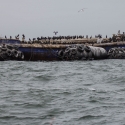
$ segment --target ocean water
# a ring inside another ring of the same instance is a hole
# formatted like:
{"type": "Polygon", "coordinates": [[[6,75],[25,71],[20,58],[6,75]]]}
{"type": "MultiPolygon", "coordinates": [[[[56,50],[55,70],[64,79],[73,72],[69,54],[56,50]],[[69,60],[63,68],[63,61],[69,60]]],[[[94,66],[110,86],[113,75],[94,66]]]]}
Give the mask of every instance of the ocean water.
{"type": "Polygon", "coordinates": [[[32,62],[6,61],[0,62],[0,125],[125,125],[125,60],[101,60],[99,61],[74,61],[68,62],[64,61],[58,62],[32,62]]]}

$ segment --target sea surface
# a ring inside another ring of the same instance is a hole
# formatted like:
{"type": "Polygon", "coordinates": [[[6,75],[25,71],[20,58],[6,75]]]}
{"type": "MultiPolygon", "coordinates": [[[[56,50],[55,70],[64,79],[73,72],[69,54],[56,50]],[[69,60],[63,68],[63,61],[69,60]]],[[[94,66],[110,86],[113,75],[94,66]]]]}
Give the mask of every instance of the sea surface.
{"type": "Polygon", "coordinates": [[[64,61],[58,62],[32,62],[6,61],[0,62],[0,125],[125,125],[125,60],[102,60],[100,61],[74,61],[68,62],[64,61]]]}

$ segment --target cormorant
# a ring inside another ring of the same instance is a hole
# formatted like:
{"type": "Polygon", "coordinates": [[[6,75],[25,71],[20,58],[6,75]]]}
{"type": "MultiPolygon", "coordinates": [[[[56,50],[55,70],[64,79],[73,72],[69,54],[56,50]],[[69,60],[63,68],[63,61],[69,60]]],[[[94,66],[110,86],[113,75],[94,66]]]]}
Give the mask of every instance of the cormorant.
{"type": "Polygon", "coordinates": [[[37,38],[33,38],[33,41],[37,40],[35,39],[37,38]]]}
{"type": "Polygon", "coordinates": [[[23,35],[22,35],[24,39],[25,37],[24,33],[23,35]]]}

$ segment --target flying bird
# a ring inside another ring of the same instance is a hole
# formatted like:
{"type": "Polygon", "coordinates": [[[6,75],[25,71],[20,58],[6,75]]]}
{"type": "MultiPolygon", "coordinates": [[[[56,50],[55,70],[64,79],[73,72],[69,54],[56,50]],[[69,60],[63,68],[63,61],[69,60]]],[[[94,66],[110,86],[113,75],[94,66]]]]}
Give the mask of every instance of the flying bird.
{"type": "Polygon", "coordinates": [[[77,12],[82,12],[85,11],[83,10],[88,8],[86,8],[82,8],[84,9],[81,9],[77,12]]]}
{"type": "Polygon", "coordinates": [[[52,32],[56,34],[55,35],[59,32],[57,31],[52,32]]]}

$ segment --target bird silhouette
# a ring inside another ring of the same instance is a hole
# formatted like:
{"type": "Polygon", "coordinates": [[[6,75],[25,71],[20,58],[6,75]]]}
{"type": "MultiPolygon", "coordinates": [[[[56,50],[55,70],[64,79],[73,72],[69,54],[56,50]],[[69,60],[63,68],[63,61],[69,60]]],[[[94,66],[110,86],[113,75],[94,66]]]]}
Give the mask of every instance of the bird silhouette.
{"type": "Polygon", "coordinates": [[[57,31],[52,32],[56,34],[55,35],[59,32],[57,31]]]}
{"type": "Polygon", "coordinates": [[[33,41],[37,40],[35,39],[37,38],[33,38],[33,41]]]}
{"type": "Polygon", "coordinates": [[[22,34],[22,37],[25,38],[25,36],[26,35],[22,34]]]}
{"type": "Polygon", "coordinates": [[[88,8],[86,8],[82,8],[84,9],[81,9],[77,12],[82,12],[85,11],[83,10],[88,8]]]}
{"type": "Polygon", "coordinates": [[[7,39],[6,35],[5,38],[6,39],[7,39]]]}

